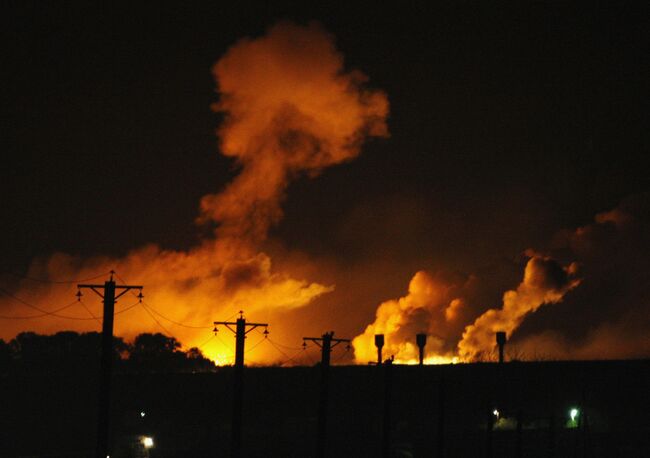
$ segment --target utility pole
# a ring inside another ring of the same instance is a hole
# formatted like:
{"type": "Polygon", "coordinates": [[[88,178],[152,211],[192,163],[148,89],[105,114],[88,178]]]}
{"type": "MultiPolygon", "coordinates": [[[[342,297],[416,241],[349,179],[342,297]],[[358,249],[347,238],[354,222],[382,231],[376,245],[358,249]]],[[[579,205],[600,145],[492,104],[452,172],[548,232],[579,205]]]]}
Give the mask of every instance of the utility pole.
{"type": "MultiPolygon", "coordinates": [[[[105,458],[110,455],[109,443],[110,431],[110,399],[113,352],[113,337],[114,305],[119,298],[131,289],[136,289],[140,290],[138,297],[141,301],[143,285],[116,285],[113,279],[114,271],[110,271],[110,279],[102,285],[82,284],[77,285],[79,289],[90,289],[103,299],[102,341],[101,354],[101,366],[98,411],[98,427],[96,451],[96,458],[105,458]]],[[[81,298],[81,290],[76,295],[81,298]]]]}
{"type": "Polygon", "coordinates": [[[340,343],[345,342],[349,344],[350,339],[342,339],[334,338],[334,331],[323,334],[321,338],[311,337],[303,337],[303,344],[307,341],[312,341],[322,349],[321,368],[321,385],[318,414],[318,420],[317,457],[322,458],[327,457],[327,421],[329,394],[329,378],[330,356],[331,350],[340,343]]]}
{"type": "Polygon", "coordinates": [[[239,458],[241,455],[242,416],[243,396],[243,383],[244,353],[246,334],[258,327],[265,327],[264,336],[268,335],[268,323],[247,323],[243,316],[243,311],[239,311],[240,316],[235,322],[221,321],[214,321],[214,331],[216,334],[218,325],[223,325],[235,334],[236,338],[236,344],[234,374],[233,411],[232,416],[231,439],[231,458],[239,458]],[[234,330],[231,326],[235,326],[234,330]]]}

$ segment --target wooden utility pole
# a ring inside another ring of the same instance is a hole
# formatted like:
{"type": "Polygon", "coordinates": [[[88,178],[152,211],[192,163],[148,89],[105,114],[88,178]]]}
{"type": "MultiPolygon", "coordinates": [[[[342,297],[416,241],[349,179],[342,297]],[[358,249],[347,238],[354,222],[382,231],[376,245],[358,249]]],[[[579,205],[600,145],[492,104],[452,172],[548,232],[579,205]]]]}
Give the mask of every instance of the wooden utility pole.
{"type": "Polygon", "coordinates": [[[231,458],[239,458],[241,455],[242,416],[243,396],[243,380],[244,358],[245,339],[247,333],[258,327],[265,327],[264,336],[268,335],[268,323],[247,323],[243,316],[243,311],[239,311],[240,316],[235,322],[219,321],[214,322],[215,327],[214,331],[216,334],[218,325],[223,325],[235,334],[236,338],[236,344],[234,374],[233,409],[232,414],[231,441],[231,458]],[[235,326],[234,330],[231,326],[235,326]]]}
{"type": "MultiPolygon", "coordinates": [[[[111,378],[113,355],[113,336],[114,306],[118,298],[131,289],[140,289],[139,298],[142,299],[142,285],[116,285],[112,278],[115,272],[111,271],[111,278],[102,285],[82,284],[77,285],[79,289],[90,289],[103,299],[102,341],[101,354],[101,365],[98,408],[98,428],[96,450],[96,458],[105,458],[110,455],[110,447],[109,443],[110,433],[110,404],[111,378]],[[116,296],[116,290],[120,292],[116,296]]],[[[80,290],[77,296],[81,296],[80,290]]]]}
{"type": "Polygon", "coordinates": [[[321,382],[318,415],[318,427],[317,450],[316,456],[320,458],[328,456],[327,451],[327,423],[329,396],[329,378],[330,356],[331,350],[340,343],[345,342],[349,344],[350,339],[343,339],[333,338],[334,331],[323,334],[321,338],[311,337],[303,337],[303,342],[312,341],[322,349],[321,368],[321,382]]]}

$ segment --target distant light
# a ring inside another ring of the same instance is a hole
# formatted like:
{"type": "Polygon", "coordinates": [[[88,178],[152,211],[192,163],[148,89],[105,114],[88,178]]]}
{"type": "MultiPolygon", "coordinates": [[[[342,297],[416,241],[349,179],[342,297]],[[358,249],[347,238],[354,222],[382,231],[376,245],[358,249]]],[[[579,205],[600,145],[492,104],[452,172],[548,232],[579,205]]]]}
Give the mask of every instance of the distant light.
{"type": "Polygon", "coordinates": [[[493,415],[497,417],[498,419],[499,415],[499,411],[496,409],[493,410],[493,415]]]}
{"type": "Polygon", "coordinates": [[[142,442],[145,448],[151,448],[154,446],[154,442],[152,437],[143,437],[142,440],[142,442]]]}
{"type": "Polygon", "coordinates": [[[571,421],[575,421],[579,413],[579,410],[576,408],[572,408],[569,413],[570,415],[571,421]]]}
{"type": "Polygon", "coordinates": [[[146,415],[144,411],[142,411],[141,410],[140,415],[142,418],[146,416],[144,415],[146,415]]]}

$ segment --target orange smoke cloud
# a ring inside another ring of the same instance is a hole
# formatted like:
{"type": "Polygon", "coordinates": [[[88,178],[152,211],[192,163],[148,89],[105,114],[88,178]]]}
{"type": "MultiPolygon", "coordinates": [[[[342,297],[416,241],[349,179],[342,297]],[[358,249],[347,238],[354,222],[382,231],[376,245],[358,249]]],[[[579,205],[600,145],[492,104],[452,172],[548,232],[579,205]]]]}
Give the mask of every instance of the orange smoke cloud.
{"type": "Polygon", "coordinates": [[[418,359],[418,350],[414,338],[419,332],[428,334],[427,344],[425,348],[425,361],[431,363],[450,363],[459,359],[470,361],[493,351],[496,331],[505,331],[508,336],[518,328],[526,316],[544,304],[560,302],[567,292],[578,285],[579,281],[574,278],[576,266],[573,264],[564,269],[552,259],[535,254],[526,265],[523,280],[516,290],[507,291],[503,297],[502,309],[491,309],[482,314],[472,324],[465,326],[456,348],[449,345],[458,341],[468,313],[467,295],[471,293],[474,276],[462,283],[445,280],[441,275],[435,275],[422,271],[416,273],[410,282],[407,296],[384,302],[377,308],[375,321],[366,328],[364,332],[353,340],[356,361],[367,362],[376,360],[375,334],[385,334],[384,355],[393,355],[398,363],[415,363],[418,359]]]}
{"type": "Polygon", "coordinates": [[[475,320],[473,324],[467,326],[458,347],[459,356],[465,360],[474,360],[485,354],[489,354],[495,348],[495,332],[504,331],[508,337],[518,328],[528,314],[534,312],[544,304],[560,302],[566,293],[577,286],[581,281],[574,278],[577,265],[573,264],[563,268],[551,258],[534,255],[528,262],[525,268],[524,277],[517,289],[508,291],[504,294],[502,309],[489,309],[475,320]]]}
{"type": "MultiPolygon", "coordinates": [[[[85,278],[115,269],[121,282],[144,285],[145,300],[152,308],[135,307],[120,314],[135,298],[125,295],[116,306],[115,334],[130,338],[141,332],[158,332],[163,325],[187,347],[204,344],[202,350],[210,357],[220,362],[232,362],[232,348],[217,339],[210,340],[213,320],[227,319],[243,308],[253,321],[268,320],[274,314],[304,306],[334,287],[292,277],[288,271],[275,272],[269,255],[259,252],[256,243],[266,239],[268,228],[282,217],[280,206],[289,181],[300,174],[316,175],[325,168],[355,158],[366,137],[388,135],[385,121],[389,105],[384,93],[363,88],[365,76],[358,72],[344,73],[342,55],[335,50],[332,37],[314,23],[305,27],[281,22],[259,39],[245,39],[234,45],[213,68],[220,95],[215,109],[226,116],[218,131],[221,153],[236,158],[242,172],[220,193],[206,196],[201,200],[199,221],[218,223],[216,239],[204,241],[189,251],[164,250],[154,245],[138,248],[121,259],[99,258],[82,260],[62,254],[34,262],[28,275],[37,278],[85,278]],[[182,327],[155,314],[154,309],[175,322],[199,326],[195,328],[182,327]]],[[[12,290],[16,296],[49,310],[73,300],[76,287],[24,282],[12,290]]],[[[67,320],[49,315],[26,322],[15,320],[3,325],[1,338],[9,338],[26,328],[42,333],[70,329],[85,331],[98,328],[95,320],[67,320]]],[[[98,298],[83,297],[92,310],[86,311],[78,303],[60,314],[89,318],[89,314],[102,315],[98,298]]],[[[28,316],[30,312],[12,298],[0,297],[0,309],[4,315],[28,316]]],[[[279,355],[271,349],[261,347],[246,356],[248,362],[271,362],[279,355]]]]}
{"type": "Polygon", "coordinates": [[[270,225],[277,222],[283,215],[280,206],[289,180],[302,173],[312,176],[327,167],[350,160],[359,154],[361,144],[367,136],[387,136],[385,120],[388,112],[388,102],[384,93],[363,88],[365,76],[358,72],[347,73],[343,72],[343,56],[335,50],[332,37],[314,23],[304,27],[289,23],[281,23],[271,28],[266,36],[255,40],[241,40],[212,68],[222,97],[214,109],[225,114],[225,121],[219,130],[221,152],[237,159],[242,171],[220,194],[203,196],[200,221],[216,221],[219,236],[245,237],[258,241],[264,238],[270,225]]]}
{"type": "Polygon", "coordinates": [[[459,286],[424,271],[418,271],[410,281],[407,295],[398,299],[384,302],[377,308],[375,321],[366,327],[365,332],[352,340],[356,362],[376,361],[376,352],[374,341],[374,334],[385,334],[384,356],[394,355],[396,361],[402,363],[411,363],[417,361],[419,352],[415,342],[416,333],[425,333],[429,335],[425,349],[425,359],[431,362],[451,362],[454,355],[447,350],[444,345],[449,336],[449,331],[452,327],[446,323],[455,319],[464,305],[463,299],[456,296],[459,286]]]}

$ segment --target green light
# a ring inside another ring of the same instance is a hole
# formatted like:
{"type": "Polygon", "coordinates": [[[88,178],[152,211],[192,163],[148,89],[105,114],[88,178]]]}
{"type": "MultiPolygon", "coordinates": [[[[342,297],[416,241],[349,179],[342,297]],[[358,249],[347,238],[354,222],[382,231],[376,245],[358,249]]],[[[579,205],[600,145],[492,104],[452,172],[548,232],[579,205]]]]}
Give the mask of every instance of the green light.
{"type": "Polygon", "coordinates": [[[571,407],[568,413],[569,418],[566,423],[565,427],[571,429],[578,428],[579,424],[578,420],[581,414],[579,409],[575,407],[571,407]]]}

